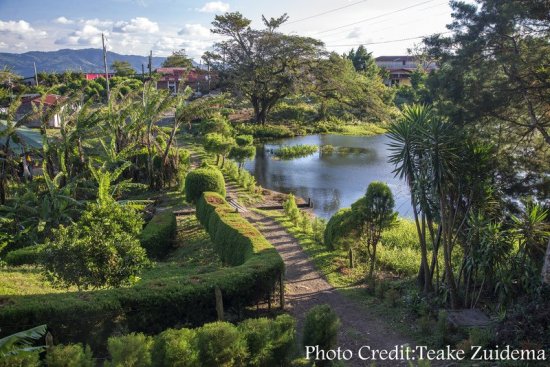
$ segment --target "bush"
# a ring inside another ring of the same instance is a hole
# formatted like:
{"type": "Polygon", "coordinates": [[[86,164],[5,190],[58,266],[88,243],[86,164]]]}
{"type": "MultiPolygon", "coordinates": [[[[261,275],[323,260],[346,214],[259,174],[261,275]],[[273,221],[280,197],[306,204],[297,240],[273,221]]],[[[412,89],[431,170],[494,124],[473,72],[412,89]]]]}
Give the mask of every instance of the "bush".
{"type": "Polygon", "coordinates": [[[191,329],[168,329],[155,337],[152,355],[153,366],[158,367],[189,367],[200,366],[198,346],[197,342],[196,331],[191,329]]]}
{"type": "Polygon", "coordinates": [[[340,322],[337,315],[330,307],[331,306],[324,304],[326,305],[319,305],[312,308],[308,311],[304,324],[303,337],[303,346],[314,346],[318,345],[320,350],[326,350],[333,349],[337,344],[337,334],[340,326],[340,322]]]}
{"type": "Polygon", "coordinates": [[[149,257],[160,259],[164,257],[169,253],[173,246],[173,242],[176,234],[177,224],[176,218],[171,210],[165,210],[155,215],[144,228],[140,235],[140,240],[142,247],[146,250],[149,257]]]}
{"type": "Polygon", "coordinates": [[[32,353],[21,353],[14,355],[4,356],[0,358],[0,367],[37,367],[41,366],[38,352],[34,352],[32,353]]]}
{"type": "Polygon", "coordinates": [[[94,367],[94,362],[92,352],[89,346],[84,347],[80,344],[73,344],[69,345],[58,345],[51,348],[47,351],[45,362],[48,367],[94,367]]]}
{"type": "Polygon", "coordinates": [[[289,194],[287,199],[283,204],[283,208],[285,213],[293,222],[297,221],[300,214],[300,213],[295,200],[295,196],[293,194],[289,194]]]}
{"type": "Polygon", "coordinates": [[[44,247],[43,245],[33,245],[35,246],[30,246],[11,251],[7,253],[4,260],[7,264],[11,266],[17,266],[31,264],[38,264],[40,261],[41,254],[44,247]]]}
{"type": "Polygon", "coordinates": [[[61,226],[55,231],[53,240],[48,240],[43,253],[44,263],[48,278],[56,284],[67,286],[75,286],[81,289],[108,287],[116,287],[131,283],[147,263],[145,250],[141,247],[137,238],[142,226],[142,220],[138,214],[130,208],[120,206],[113,201],[104,205],[98,203],[90,204],[84,212],[78,222],[67,227],[61,226]]]}
{"type": "Polygon", "coordinates": [[[246,320],[239,325],[239,329],[243,335],[248,347],[249,356],[248,365],[253,366],[275,366],[286,365],[291,359],[293,355],[295,346],[295,321],[288,315],[281,315],[274,320],[270,320],[266,318],[250,319],[246,320]]]}
{"type": "Polygon", "coordinates": [[[351,208],[343,208],[339,210],[330,218],[325,227],[324,236],[324,242],[325,246],[329,249],[334,249],[337,247],[338,243],[347,233],[341,229],[348,227],[344,224],[350,220],[352,215],[351,208]]]}
{"type": "Polygon", "coordinates": [[[253,144],[253,136],[251,135],[239,135],[235,137],[235,140],[238,145],[244,147],[244,146],[248,146],[253,144]]]}
{"type": "Polygon", "coordinates": [[[226,322],[216,322],[205,325],[197,331],[197,337],[199,349],[199,355],[202,365],[207,366],[223,366],[227,367],[240,366],[245,366],[248,355],[246,341],[235,326],[226,322]]]}
{"type": "Polygon", "coordinates": [[[151,366],[151,351],[153,343],[153,338],[142,333],[132,333],[127,335],[115,337],[110,337],[108,340],[108,349],[111,361],[106,363],[104,367],[147,367],[151,366]]]}
{"type": "Polygon", "coordinates": [[[188,173],[185,182],[185,187],[186,201],[190,203],[195,203],[200,197],[202,193],[207,191],[211,192],[215,192],[225,197],[226,193],[224,176],[217,168],[205,168],[207,167],[196,169],[188,173]]]}

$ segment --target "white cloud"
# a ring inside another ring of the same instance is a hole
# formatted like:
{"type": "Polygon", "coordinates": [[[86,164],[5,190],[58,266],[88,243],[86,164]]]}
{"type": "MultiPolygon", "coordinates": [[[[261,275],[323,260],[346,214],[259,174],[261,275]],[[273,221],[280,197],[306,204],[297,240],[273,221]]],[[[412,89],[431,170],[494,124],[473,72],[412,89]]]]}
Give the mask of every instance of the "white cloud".
{"type": "Polygon", "coordinates": [[[63,16],[60,16],[54,20],[55,23],[62,24],[73,24],[74,22],[74,21],[67,18],[63,16]]]}
{"type": "Polygon", "coordinates": [[[182,29],[177,33],[180,35],[203,38],[207,38],[212,36],[210,29],[200,24],[185,24],[183,29],[182,29]]]}
{"type": "Polygon", "coordinates": [[[33,28],[29,23],[23,20],[15,21],[12,20],[8,21],[0,21],[0,33],[9,33],[17,35],[19,38],[28,37],[42,37],[46,36],[46,32],[42,31],[38,31],[33,28]]]}
{"type": "Polygon", "coordinates": [[[207,13],[211,13],[226,12],[230,9],[230,5],[221,1],[215,1],[211,2],[208,2],[204,4],[202,8],[197,9],[198,11],[207,13]]]}
{"type": "Polygon", "coordinates": [[[114,23],[110,20],[103,20],[96,18],[92,18],[94,19],[81,19],[80,22],[82,24],[89,25],[97,27],[109,27],[114,23]]]}
{"type": "Polygon", "coordinates": [[[4,49],[2,48],[7,48],[8,46],[7,44],[1,41],[0,42],[0,48],[4,49]]]}
{"type": "Polygon", "coordinates": [[[71,33],[67,36],[55,40],[55,44],[61,45],[84,46],[98,46],[102,44],[101,35],[102,31],[96,27],[89,24],[85,24],[82,28],[71,33]]]}
{"type": "Polygon", "coordinates": [[[116,23],[112,31],[123,33],[139,33],[137,32],[146,33],[155,33],[159,31],[159,27],[157,23],[152,21],[145,17],[137,17],[132,19],[128,22],[122,21],[116,23]]]}

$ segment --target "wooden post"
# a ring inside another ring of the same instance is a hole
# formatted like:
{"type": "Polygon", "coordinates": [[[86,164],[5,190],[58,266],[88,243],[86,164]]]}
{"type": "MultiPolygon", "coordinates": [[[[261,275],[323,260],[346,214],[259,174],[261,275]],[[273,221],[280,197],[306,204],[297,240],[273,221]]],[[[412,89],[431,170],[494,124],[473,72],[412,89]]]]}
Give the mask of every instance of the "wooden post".
{"type": "Polygon", "coordinates": [[[216,286],[215,291],[216,309],[219,322],[224,320],[224,315],[223,302],[222,293],[220,288],[216,286]]]}
{"type": "Polygon", "coordinates": [[[279,294],[279,298],[280,306],[281,310],[284,310],[285,302],[284,291],[285,293],[284,282],[284,274],[285,273],[281,272],[279,282],[280,282],[279,287],[280,285],[279,294]]]}

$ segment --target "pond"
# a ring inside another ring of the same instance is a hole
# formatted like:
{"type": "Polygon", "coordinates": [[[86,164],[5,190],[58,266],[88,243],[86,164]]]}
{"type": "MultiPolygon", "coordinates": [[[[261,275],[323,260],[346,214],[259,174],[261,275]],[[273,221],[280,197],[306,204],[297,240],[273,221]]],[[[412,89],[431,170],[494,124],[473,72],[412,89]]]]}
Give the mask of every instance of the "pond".
{"type": "Polygon", "coordinates": [[[309,135],[270,142],[258,147],[256,156],[253,160],[246,162],[245,167],[255,176],[258,183],[263,187],[282,192],[291,192],[300,197],[312,199],[315,214],[321,217],[328,218],[340,208],[347,207],[365,194],[367,186],[373,181],[381,181],[387,183],[394,196],[397,210],[401,216],[412,218],[409,190],[405,183],[392,173],[393,165],[388,162],[389,153],[387,144],[390,139],[385,135],[369,136],[309,135]],[[308,144],[322,146],[330,145],[335,148],[331,151],[319,151],[307,157],[288,160],[279,160],[273,156],[273,152],[282,145],[297,145],[308,144]]]}

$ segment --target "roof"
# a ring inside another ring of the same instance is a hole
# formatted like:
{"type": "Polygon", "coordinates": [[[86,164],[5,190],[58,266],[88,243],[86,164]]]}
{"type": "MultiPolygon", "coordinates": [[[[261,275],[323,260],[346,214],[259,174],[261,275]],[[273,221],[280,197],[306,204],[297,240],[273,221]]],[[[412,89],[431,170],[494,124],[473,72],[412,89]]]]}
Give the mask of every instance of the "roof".
{"type": "MultiPolygon", "coordinates": [[[[15,143],[12,139],[10,142],[10,148],[14,151],[19,150],[23,153],[24,148],[29,149],[38,149],[42,148],[42,137],[38,129],[32,129],[22,126],[17,128],[16,129],[16,133],[20,139],[19,143],[15,143]]],[[[0,120],[0,131],[6,130],[6,121],[0,120]]],[[[4,145],[6,141],[6,137],[0,137],[0,145],[4,145]]]]}
{"type": "Polygon", "coordinates": [[[375,61],[387,62],[404,61],[412,61],[410,62],[416,61],[416,56],[403,55],[401,56],[380,56],[375,58],[375,61]]]}
{"type": "Polygon", "coordinates": [[[53,106],[58,104],[58,102],[62,102],[66,100],[67,98],[63,96],[53,94],[49,94],[44,97],[38,97],[34,98],[31,102],[37,104],[43,104],[47,106],[53,106]]]}

